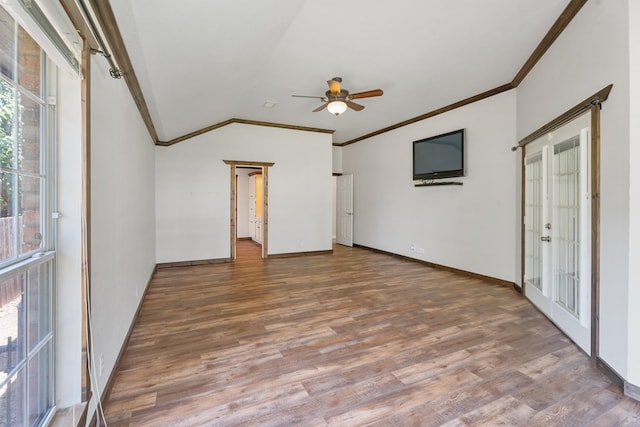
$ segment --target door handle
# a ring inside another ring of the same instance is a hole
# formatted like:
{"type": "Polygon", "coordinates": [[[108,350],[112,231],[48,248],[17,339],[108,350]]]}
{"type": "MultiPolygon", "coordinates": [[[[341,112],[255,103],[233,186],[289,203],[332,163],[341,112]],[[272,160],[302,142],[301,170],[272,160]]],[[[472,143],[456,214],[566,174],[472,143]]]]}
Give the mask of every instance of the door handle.
{"type": "Polygon", "coordinates": [[[345,214],[349,215],[353,215],[353,213],[352,212],[348,212],[345,214]]]}
{"type": "Polygon", "coordinates": [[[544,242],[549,242],[551,241],[551,237],[549,236],[541,236],[540,240],[544,242]]]}

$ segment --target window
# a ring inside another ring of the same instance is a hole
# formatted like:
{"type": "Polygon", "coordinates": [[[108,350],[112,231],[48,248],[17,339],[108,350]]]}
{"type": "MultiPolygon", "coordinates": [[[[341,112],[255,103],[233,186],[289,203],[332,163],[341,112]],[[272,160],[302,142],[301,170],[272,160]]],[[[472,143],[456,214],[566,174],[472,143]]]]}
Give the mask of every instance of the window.
{"type": "Polygon", "coordinates": [[[29,35],[4,9],[0,7],[0,425],[30,426],[43,424],[52,411],[54,403],[53,364],[53,318],[54,238],[51,223],[53,204],[53,142],[51,124],[54,117],[54,106],[47,104],[45,69],[46,58],[41,48],[29,35]]]}

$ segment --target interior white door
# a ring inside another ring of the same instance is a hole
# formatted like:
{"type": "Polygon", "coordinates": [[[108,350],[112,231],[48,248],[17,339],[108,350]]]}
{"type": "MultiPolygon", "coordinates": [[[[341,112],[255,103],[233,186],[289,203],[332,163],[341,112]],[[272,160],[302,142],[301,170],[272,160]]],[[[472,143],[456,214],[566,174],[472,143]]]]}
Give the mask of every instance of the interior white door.
{"type": "Polygon", "coordinates": [[[586,114],[527,146],[525,156],[525,210],[524,214],[525,242],[525,295],[547,316],[587,353],[591,351],[591,214],[589,133],[590,125],[590,114],[586,114]]]}
{"type": "Polygon", "coordinates": [[[343,245],[349,246],[353,246],[353,174],[338,176],[336,182],[336,242],[343,245]]]}

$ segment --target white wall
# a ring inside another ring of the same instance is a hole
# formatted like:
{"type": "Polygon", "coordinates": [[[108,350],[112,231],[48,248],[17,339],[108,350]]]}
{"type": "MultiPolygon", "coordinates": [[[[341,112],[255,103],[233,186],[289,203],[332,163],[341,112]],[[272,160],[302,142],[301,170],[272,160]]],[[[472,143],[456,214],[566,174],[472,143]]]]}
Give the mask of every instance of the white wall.
{"type": "Polygon", "coordinates": [[[57,103],[58,129],[57,142],[57,209],[62,215],[56,222],[57,229],[56,282],[56,358],[56,405],[61,408],[69,407],[81,401],[83,363],[82,362],[82,304],[82,243],[81,220],[82,192],[82,125],[81,102],[81,80],[72,78],[66,73],[58,71],[57,86],[57,103]]]}
{"type": "Polygon", "coordinates": [[[100,391],[94,391],[94,397],[103,391],[106,382],[110,375],[149,280],[155,268],[155,224],[154,145],[148,134],[124,81],[111,78],[107,70],[107,62],[101,56],[94,56],[91,63],[91,283],[91,326],[95,359],[96,364],[102,354],[104,361],[103,374],[96,376],[100,391]]]}
{"type": "Polygon", "coordinates": [[[230,258],[230,168],[223,160],[274,162],[274,166],[269,168],[268,197],[268,254],[331,250],[331,189],[332,163],[331,136],[327,134],[240,124],[232,124],[169,147],[156,147],[156,212],[157,263],[230,258]]]}
{"type": "Polygon", "coordinates": [[[516,189],[519,185],[516,176],[517,163],[516,156],[509,148],[515,144],[515,91],[510,91],[493,97],[417,123],[344,147],[342,154],[342,173],[354,173],[354,243],[512,282],[516,282],[516,242],[513,236],[516,225],[516,189]],[[465,128],[465,147],[466,177],[450,180],[463,182],[464,186],[415,187],[412,178],[412,141],[455,130],[465,128]],[[411,245],[415,245],[416,251],[409,250],[411,245]]]}
{"type": "Polygon", "coordinates": [[[628,366],[627,380],[636,386],[640,386],[640,328],[640,310],[636,309],[640,306],[640,263],[636,261],[640,259],[640,167],[640,120],[637,120],[640,116],[640,3],[636,0],[629,0],[630,58],[630,112],[629,117],[633,118],[630,124],[630,166],[630,194],[630,210],[629,217],[636,219],[630,222],[629,238],[630,242],[629,259],[637,262],[629,262],[629,292],[627,309],[629,314],[629,325],[628,338],[629,348],[627,360],[628,366]]]}
{"type": "Polygon", "coordinates": [[[627,1],[591,1],[586,4],[517,90],[518,109],[517,134],[520,139],[609,84],[615,84],[608,100],[604,103],[601,112],[601,224],[600,304],[600,357],[623,377],[628,375],[629,304],[629,184],[630,180],[629,115],[629,22],[627,1]]]}
{"type": "Polygon", "coordinates": [[[341,147],[334,147],[336,146],[332,147],[332,171],[335,173],[342,173],[342,157],[343,159],[342,152],[343,148],[341,147]]]}

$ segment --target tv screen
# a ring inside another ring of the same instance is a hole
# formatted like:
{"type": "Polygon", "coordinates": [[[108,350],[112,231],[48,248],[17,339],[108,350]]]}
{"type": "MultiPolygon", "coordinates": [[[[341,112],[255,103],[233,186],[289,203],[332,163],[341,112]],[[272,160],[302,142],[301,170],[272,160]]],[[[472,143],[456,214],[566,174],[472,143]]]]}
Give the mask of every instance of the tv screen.
{"type": "Polygon", "coordinates": [[[458,177],[464,176],[464,129],[460,129],[452,132],[420,140],[413,142],[413,180],[426,180],[443,178],[458,177]]]}

